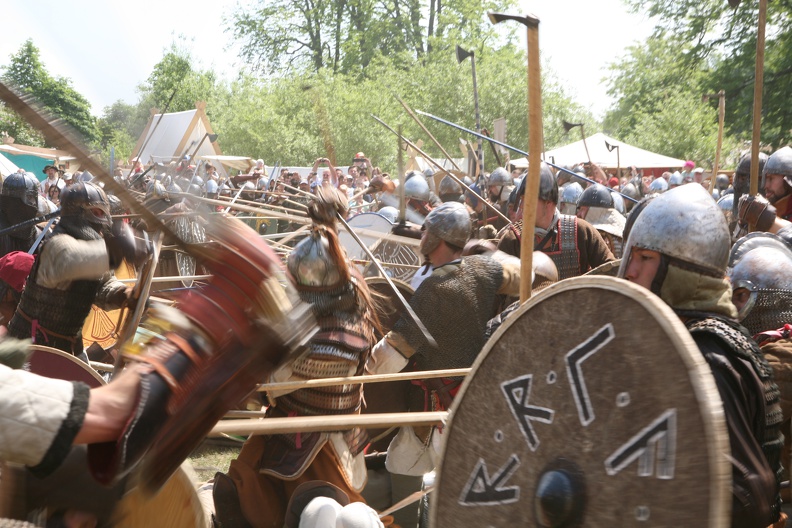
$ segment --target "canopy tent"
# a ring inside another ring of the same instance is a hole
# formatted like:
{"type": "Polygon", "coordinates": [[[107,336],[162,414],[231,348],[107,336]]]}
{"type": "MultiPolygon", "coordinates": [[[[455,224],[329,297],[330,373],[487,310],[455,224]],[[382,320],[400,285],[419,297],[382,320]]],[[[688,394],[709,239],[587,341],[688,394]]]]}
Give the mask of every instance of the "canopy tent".
{"type": "Polygon", "coordinates": [[[2,154],[0,154],[0,175],[4,178],[10,174],[17,173],[18,167],[6,157],[2,154]]]}
{"type": "MultiPolygon", "coordinates": [[[[199,102],[194,110],[173,113],[159,114],[152,113],[147,124],[136,145],[134,152],[140,152],[138,158],[144,163],[163,163],[178,162],[188,155],[193,155],[197,159],[207,156],[221,156],[222,152],[217,143],[211,143],[208,135],[213,134],[213,130],[205,112],[205,103],[199,102]]],[[[220,163],[215,167],[220,175],[227,175],[224,165],[220,163]]]]}
{"type": "MultiPolygon", "coordinates": [[[[608,169],[616,169],[618,165],[623,169],[632,166],[642,169],[671,169],[680,168],[684,165],[685,161],[642,149],[617,140],[602,133],[598,133],[586,138],[586,144],[592,161],[608,169]],[[606,146],[606,142],[612,146],[618,146],[610,152],[606,146]]],[[[544,152],[544,159],[557,165],[569,166],[588,161],[586,150],[582,139],[573,143],[544,152]]],[[[519,168],[527,166],[527,158],[521,158],[510,162],[519,168]]]]}
{"type": "Polygon", "coordinates": [[[252,168],[254,167],[255,163],[250,157],[240,156],[214,155],[199,155],[197,158],[213,162],[213,165],[223,165],[238,170],[243,173],[249,173],[252,168]]]}
{"type": "Polygon", "coordinates": [[[41,182],[45,177],[42,171],[45,166],[50,165],[64,165],[70,170],[75,170],[76,166],[73,162],[76,158],[66,151],[6,143],[0,145],[0,153],[16,166],[34,174],[41,182]]]}

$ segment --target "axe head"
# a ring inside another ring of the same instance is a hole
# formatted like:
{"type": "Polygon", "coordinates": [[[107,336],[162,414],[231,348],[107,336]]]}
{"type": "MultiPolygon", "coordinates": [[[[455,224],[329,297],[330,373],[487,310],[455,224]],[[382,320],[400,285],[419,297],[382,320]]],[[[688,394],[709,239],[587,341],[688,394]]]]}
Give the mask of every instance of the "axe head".
{"type": "Polygon", "coordinates": [[[468,57],[473,55],[473,51],[467,51],[458,45],[456,47],[456,56],[458,63],[460,63],[468,57]]]}
{"type": "Polygon", "coordinates": [[[561,122],[566,133],[568,133],[571,129],[582,125],[582,123],[571,123],[565,120],[561,122]]]}

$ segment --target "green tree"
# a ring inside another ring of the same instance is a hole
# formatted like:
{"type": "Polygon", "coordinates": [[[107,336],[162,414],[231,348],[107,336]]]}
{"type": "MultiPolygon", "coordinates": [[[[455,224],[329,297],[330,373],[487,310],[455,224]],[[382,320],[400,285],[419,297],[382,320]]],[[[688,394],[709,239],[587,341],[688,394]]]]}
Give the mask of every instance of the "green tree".
{"type": "Polygon", "coordinates": [[[430,0],[428,6],[417,0],[260,0],[254,9],[238,8],[227,21],[228,30],[241,46],[240,56],[257,71],[273,74],[284,71],[317,72],[326,68],[335,73],[366,75],[365,71],[377,57],[399,57],[407,70],[415,59],[422,59],[439,45],[447,46],[454,41],[464,41],[472,44],[494,39],[496,34],[484,15],[490,10],[504,10],[516,4],[513,0],[458,0],[446,4],[439,0],[430,0]]]}
{"type": "MultiPolygon", "coordinates": [[[[676,84],[664,84],[660,78],[648,79],[644,72],[637,72],[640,81],[650,81],[646,97],[638,97],[642,110],[650,107],[652,94],[662,87],[685,89],[689,79],[694,78],[700,91],[697,95],[722,89],[726,92],[726,132],[737,140],[746,140],[751,136],[754,74],[758,12],[758,2],[743,1],[735,10],[724,0],[625,0],[631,8],[652,16],[656,24],[653,42],[662,43],[664,47],[647,44],[643,53],[658,56],[677,79],[676,84]],[[674,58],[670,61],[665,60],[669,54],[674,58]]],[[[792,90],[792,29],[787,22],[792,14],[792,5],[788,2],[770,2],[768,6],[766,52],[764,67],[765,84],[763,105],[762,142],[774,148],[792,141],[792,112],[788,110],[787,94],[792,90]]],[[[623,110],[630,105],[619,101],[619,107],[623,110]]],[[[612,126],[613,122],[610,115],[607,124],[612,126]]]]}
{"type": "Polygon", "coordinates": [[[91,115],[91,108],[88,100],[73,88],[69,79],[64,77],[55,78],[50,75],[41,60],[39,50],[29,38],[17,52],[11,56],[10,64],[4,69],[3,80],[22,92],[33,96],[45,109],[74,127],[82,136],[86,142],[91,143],[98,139],[98,131],[95,118],[91,115]]]}

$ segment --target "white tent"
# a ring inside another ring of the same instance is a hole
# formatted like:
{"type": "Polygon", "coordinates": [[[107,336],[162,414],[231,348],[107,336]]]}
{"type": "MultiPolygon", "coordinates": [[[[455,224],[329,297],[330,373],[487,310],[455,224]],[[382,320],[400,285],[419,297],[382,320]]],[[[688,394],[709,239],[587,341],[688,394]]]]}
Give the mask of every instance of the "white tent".
{"type": "Polygon", "coordinates": [[[17,172],[18,168],[16,165],[7,158],[4,155],[0,154],[0,175],[4,178],[10,174],[17,172]]]}
{"type": "MultiPolygon", "coordinates": [[[[198,102],[195,110],[162,114],[152,114],[135,147],[135,152],[140,152],[139,158],[144,164],[160,162],[166,165],[172,161],[177,162],[187,155],[194,156],[194,159],[200,159],[206,156],[221,156],[222,152],[217,143],[210,142],[209,134],[214,134],[205,111],[205,103],[198,102]]],[[[220,163],[215,167],[221,175],[225,174],[225,167],[220,163]]]]}
{"type": "MultiPolygon", "coordinates": [[[[592,161],[608,169],[615,169],[619,166],[624,169],[630,166],[635,166],[640,169],[659,168],[680,168],[684,165],[685,161],[645,150],[619,141],[600,132],[587,138],[585,142],[592,161]],[[618,146],[610,152],[606,146],[606,142],[612,146],[618,146]]],[[[588,161],[586,150],[583,140],[544,152],[544,159],[557,165],[569,166],[588,161]]],[[[527,166],[527,161],[524,157],[511,163],[517,166],[527,166]]]]}

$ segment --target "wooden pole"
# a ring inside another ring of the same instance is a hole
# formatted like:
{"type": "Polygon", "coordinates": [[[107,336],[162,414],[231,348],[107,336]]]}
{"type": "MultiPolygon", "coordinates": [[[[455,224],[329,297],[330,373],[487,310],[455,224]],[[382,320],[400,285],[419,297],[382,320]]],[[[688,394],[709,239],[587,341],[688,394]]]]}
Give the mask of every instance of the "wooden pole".
{"type": "Polygon", "coordinates": [[[528,177],[523,204],[523,235],[521,239],[521,267],[520,302],[524,303],[531,297],[532,277],[532,257],[534,246],[533,228],[536,220],[540,182],[541,159],[543,148],[542,108],[541,95],[540,60],[538,31],[539,19],[533,17],[526,17],[528,60],[528,107],[529,129],[529,160],[528,177]]]}
{"type": "Polygon", "coordinates": [[[432,426],[441,425],[445,422],[448,413],[444,411],[438,412],[413,412],[325,416],[302,416],[282,418],[224,420],[216,424],[208,436],[213,437],[220,436],[224,434],[239,435],[261,435],[349,430],[355,428],[385,428],[397,426],[432,426]]]}
{"type": "Polygon", "coordinates": [[[725,116],[725,90],[721,90],[717,93],[719,100],[719,123],[718,134],[715,158],[713,169],[710,180],[709,191],[711,195],[715,186],[715,182],[719,169],[720,158],[722,150],[722,145],[725,116]]]}
{"type": "Polygon", "coordinates": [[[451,156],[418,118],[412,110],[399,96],[394,96],[403,107],[408,114],[430,138],[453,166],[458,171],[462,172],[461,168],[456,163],[451,156]]]}
{"type": "Polygon", "coordinates": [[[520,302],[524,303],[531,297],[532,275],[532,268],[534,241],[533,230],[535,225],[540,184],[540,174],[543,152],[543,137],[539,40],[538,31],[539,19],[533,15],[518,16],[491,12],[488,15],[492,23],[496,24],[506,20],[516,20],[527,27],[527,55],[529,144],[528,153],[529,163],[526,188],[523,200],[523,227],[521,239],[521,259],[520,302]]]}
{"type": "Polygon", "coordinates": [[[757,40],[755,68],[754,102],[753,109],[753,122],[750,179],[750,195],[756,195],[759,191],[759,154],[761,135],[761,120],[763,89],[763,79],[765,44],[765,35],[767,11],[767,0],[759,0],[759,14],[757,40]]]}
{"type": "Polygon", "coordinates": [[[351,384],[362,384],[437,378],[444,377],[456,377],[467,376],[472,368],[455,369],[404,372],[387,374],[366,375],[318,379],[300,380],[263,384],[258,387],[258,392],[292,390],[323,387],[351,384]]]}

